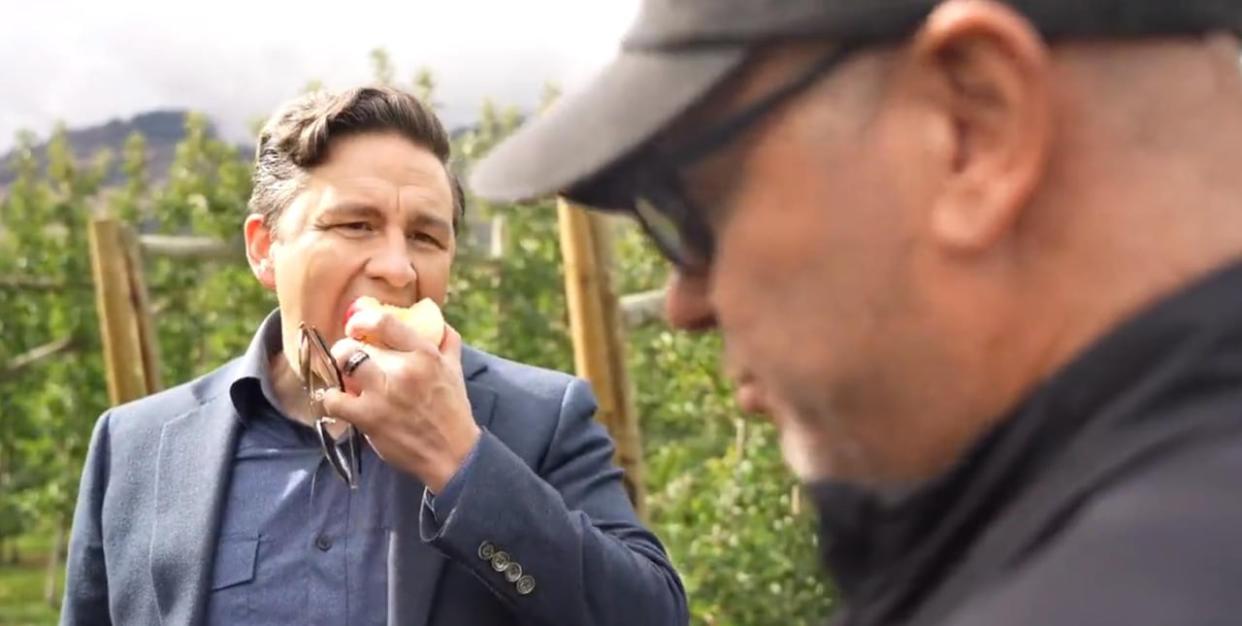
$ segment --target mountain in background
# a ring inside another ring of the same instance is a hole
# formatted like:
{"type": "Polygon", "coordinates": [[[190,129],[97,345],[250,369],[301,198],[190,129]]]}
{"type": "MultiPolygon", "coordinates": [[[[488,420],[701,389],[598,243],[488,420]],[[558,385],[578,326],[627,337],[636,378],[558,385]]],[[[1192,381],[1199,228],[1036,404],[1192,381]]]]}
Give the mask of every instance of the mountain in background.
{"type": "MultiPolygon", "coordinates": [[[[124,183],[120,165],[125,141],[134,131],[143,134],[148,150],[148,174],[150,183],[164,182],[173,161],[177,144],[186,138],[185,125],[189,112],[184,110],[156,110],[139,114],[127,120],[115,119],[100,125],[67,129],[67,137],[76,157],[82,161],[87,161],[102,150],[110,150],[115,158],[105,186],[124,183]]],[[[0,156],[0,188],[6,187],[17,177],[10,164],[16,150],[12,150],[0,156]]],[[[46,168],[47,141],[35,145],[35,154],[41,168],[46,168]]],[[[253,145],[237,145],[239,158],[248,161],[253,159],[253,145]]],[[[463,134],[478,129],[474,124],[452,128],[449,135],[455,139],[463,134]]],[[[206,131],[209,138],[215,139],[219,137],[213,124],[208,120],[206,131]]]]}
{"type": "MultiPolygon", "coordinates": [[[[126,139],[134,132],[142,133],[147,143],[148,153],[148,173],[150,181],[157,183],[165,180],[174,157],[176,145],[185,138],[185,126],[188,110],[158,110],[139,114],[127,120],[115,119],[100,125],[81,128],[67,129],[67,137],[76,157],[81,160],[88,160],[102,150],[110,150],[115,157],[112,170],[106,184],[118,184],[124,181],[120,169],[120,159],[126,139]]],[[[0,187],[6,186],[14,180],[15,174],[10,165],[14,152],[10,151],[0,157],[0,187]]],[[[46,167],[47,141],[35,146],[35,154],[42,168],[46,167]]],[[[253,147],[238,146],[238,158],[247,159],[252,157],[253,147]]],[[[210,138],[218,137],[214,126],[208,123],[207,132],[210,138]]]]}
{"type": "MultiPolygon", "coordinates": [[[[66,129],[66,134],[75,156],[81,162],[88,161],[101,151],[108,150],[114,155],[109,174],[104,183],[105,187],[124,184],[124,175],[121,169],[123,150],[126,141],[133,132],[141,133],[146,141],[148,158],[147,165],[148,182],[157,185],[165,181],[174,159],[177,145],[186,138],[185,125],[189,112],[184,110],[160,110],[141,113],[127,120],[115,119],[103,124],[87,127],[66,129]]],[[[474,212],[467,211],[465,232],[459,234],[464,238],[459,243],[465,247],[487,251],[494,249],[493,242],[499,235],[499,224],[474,212]]],[[[13,150],[0,156],[0,194],[17,177],[12,168],[13,150]]],[[[33,148],[41,170],[46,171],[48,142],[44,141],[33,148]]],[[[239,160],[250,161],[253,157],[254,146],[237,145],[237,152],[239,160]]],[[[457,126],[450,130],[450,136],[455,139],[466,133],[477,130],[477,126],[457,126]]],[[[205,131],[209,138],[218,139],[216,128],[208,121],[205,131]]]]}

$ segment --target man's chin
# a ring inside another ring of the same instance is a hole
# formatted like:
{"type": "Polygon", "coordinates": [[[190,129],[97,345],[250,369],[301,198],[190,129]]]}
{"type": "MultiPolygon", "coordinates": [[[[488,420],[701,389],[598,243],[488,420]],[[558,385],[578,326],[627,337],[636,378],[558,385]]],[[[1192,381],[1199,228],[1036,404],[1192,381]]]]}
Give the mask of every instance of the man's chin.
{"type": "Polygon", "coordinates": [[[815,422],[807,423],[807,418],[786,413],[773,419],[780,433],[780,445],[785,462],[795,476],[804,484],[812,484],[825,481],[850,483],[860,486],[872,485],[877,477],[873,472],[877,469],[869,463],[870,456],[859,442],[837,432],[824,432],[811,427],[815,422]]]}
{"type": "Polygon", "coordinates": [[[817,449],[793,423],[786,421],[778,426],[780,430],[780,445],[786,464],[797,479],[806,484],[834,479],[827,451],[817,449]]]}

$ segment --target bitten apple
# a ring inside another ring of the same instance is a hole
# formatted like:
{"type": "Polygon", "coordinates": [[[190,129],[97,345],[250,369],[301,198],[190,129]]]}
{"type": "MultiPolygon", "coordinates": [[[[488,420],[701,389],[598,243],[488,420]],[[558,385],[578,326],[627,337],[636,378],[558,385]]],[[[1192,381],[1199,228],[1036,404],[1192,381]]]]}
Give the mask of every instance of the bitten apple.
{"type": "MultiPolygon", "coordinates": [[[[345,319],[346,323],[357,312],[370,309],[383,311],[391,315],[414,330],[418,335],[438,346],[442,342],[445,332],[445,322],[441,311],[434,301],[428,298],[424,298],[407,308],[382,303],[370,296],[363,296],[355,300],[346,313],[345,319]]],[[[370,343],[369,339],[363,336],[362,341],[370,343]]]]}

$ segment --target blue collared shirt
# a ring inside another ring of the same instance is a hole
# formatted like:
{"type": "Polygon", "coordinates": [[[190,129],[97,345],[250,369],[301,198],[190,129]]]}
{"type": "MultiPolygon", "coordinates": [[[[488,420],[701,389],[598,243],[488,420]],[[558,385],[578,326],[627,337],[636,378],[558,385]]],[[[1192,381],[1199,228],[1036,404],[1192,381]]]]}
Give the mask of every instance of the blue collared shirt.
{"type": "MultiPolygon", "coordinates": [[[[384,463],[369,446],[363,446],[358,489],[350,490],[325,459],[313,428],[284,415],[272,387],[269,357],[282,349],[280,316],[275,312],[264,321],[243,358],[242,371],[229,390],[241,425],[220,527],[207,610],[208,625],[239,624],[385,624],[387,619],[387,564],[388,538],[392,525],[390,497],[397,471],[384,463]]],[[[427,497],[427,504],[437,519],[446,519],[467,477],[474,452],[438,498],[427,497]]]]}

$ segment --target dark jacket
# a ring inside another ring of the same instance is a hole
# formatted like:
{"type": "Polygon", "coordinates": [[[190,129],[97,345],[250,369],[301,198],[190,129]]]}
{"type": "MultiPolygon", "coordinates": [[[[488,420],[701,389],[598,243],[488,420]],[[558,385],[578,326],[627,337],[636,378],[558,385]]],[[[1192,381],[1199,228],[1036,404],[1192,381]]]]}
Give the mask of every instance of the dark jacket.
{"type": "MultiPolygon", "coordinates": [[[[401,626],[512,625],[681,625],[688,622],[684,590],[659,541],[640,524],[626,496],[607,433],[593,417],[596,405],[588,384],[576,378],[505,360],[467,347],[462,356],[467,391],[475,419],[484,430],[469,478],[452,512],[438,529],[431,524],[422,484],[410,476],[395,485],[390,499],[395,521],[389,533],[387,623],[401,626]],[[503,553],[537,583],[525,590],[510,579],[498,556],[503,553]]],[[[223,551],[225,562],[214,562],[227,480],[240,424],[228,390],[240,365],[237,360],[202,378],[108,412],[98,421],[83,476],[70,544],[62,625],[201,625],[215,572],[227,572],[228,584],[252,584],[258,536],[244,549],[223,551]]],[[[264,602],[263,590],[237,588],[251,603],[264,602]]]]}
{"type": "Polygon", "coordinates": [[[948,473],[894,504],[884,505],[872,496],[840,486],[818,486],[814,494],[822,514],[825,557],[839,584],[845,604],[834,622],[843,626],[901,625],[1004,626],[1197,626],[1242,624],[1242,264],[1225,268],[1141,312],[1092,345],[1029,396],[948,473]]]}

